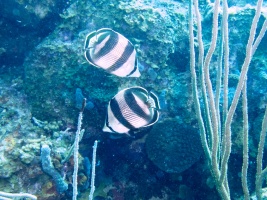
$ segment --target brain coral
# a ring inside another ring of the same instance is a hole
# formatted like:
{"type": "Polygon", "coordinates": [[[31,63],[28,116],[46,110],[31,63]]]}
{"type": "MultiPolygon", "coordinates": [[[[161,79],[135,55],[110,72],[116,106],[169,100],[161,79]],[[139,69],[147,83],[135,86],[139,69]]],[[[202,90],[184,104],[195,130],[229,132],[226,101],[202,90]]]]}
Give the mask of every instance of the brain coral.
{"type": "Polygon", "coordinates": [[[197,130],[183,124],[178,123],[176,119],[169,119],[163,122],[157,123],[149,134],[146,140],[146,148],[148,156],[152,162],[156,165],[162,170],[169,173],[178,173],[182,172],[187,169],[195,163],[199,158],[202,152],[202,148],[200,139],[200,135],[198,134],[197,130]]]}

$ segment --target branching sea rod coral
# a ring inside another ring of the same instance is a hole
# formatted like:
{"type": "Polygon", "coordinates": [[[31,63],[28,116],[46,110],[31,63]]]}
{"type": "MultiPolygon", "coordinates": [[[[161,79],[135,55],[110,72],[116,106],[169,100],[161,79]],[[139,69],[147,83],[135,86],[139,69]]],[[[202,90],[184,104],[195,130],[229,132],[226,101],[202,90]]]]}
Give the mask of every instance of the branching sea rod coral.
{"type": "Polygon", "coordinates": [[[28,198],[33,200],[37,200],[37,197],[33,195],[26,193],[12,193],[0,192],[0,199],[7,200],[10,198],[14,199],[15,198],[28,198]]]}
{"type": "MultiPolygon", "coordinates": [[[[257,25],[261,15],[262,0],[258,0],[255,15],[252,22],[246,49],[246,53],[241,70],[234,96],[228,105],[228,95],[229,55],[231,52],[229,51],[228,12],[227,0],[223,0],[223,12],[221,30],[221,45],[218,47],[220,50],[218,73],[216,83],[216,97],[213,91],[214,84],[211,82],[210,71],[210,67],[211,59],[217,46],[218,28],[218,21],[220,0],[215,0],[213,10],[212,36],[210,46],[204,59],[204,45],[202,39],[202,34],[201,17],[198,6],[198,0],[191,0],[189,3],[189,26],[190,48],[190,63],[191,79],[196,113],[201,133],[202,146],[204,147],[205,155],[209,162],[209,166],[217,189],[222,199],[231,199],[230,193],[231,191],[227,176],[229,172],[229,158],[231,153],[232,141],[232,131],[231,126],[233,121],[233,117],[236,112],[237,105],[242,93],[242,101],[243,123],[240,125],[243,126],[243,164],[241,176],[242,176],[242,184],[244,195],[244,199],[250,199],[250,196],[247,181],[248,159],[248,119],[247,90],[247,83],[248,69],[255,51],[264,35],[267,27],[267,18],[264,22],[260,32],[255,38],[257,25]],[[197,77],[195,69],[195,58],[193,26],[193,9],[197,20],[197,33],[199,48],[198,66],[201,71],[201,76],[197,77]],[[223,105],[219,106],[220,89],[223,88],[223,105]],[[199,96],[197,83],[198,79],[199,81],[202,94],[199,96]],[[204,109],[201,111],[200,102],[204,101],[204,109]],[[224,69],[223,85],[222,82],[222,65],[224,69]]],[[[260,134],[260,140],[258,149],[256,181],[256,195],[259,200],[262,198],[262,182],[267,168],[262,166],[264,146],[267,126],[267,105],[262,122],[262,130],[260,134]]]]}

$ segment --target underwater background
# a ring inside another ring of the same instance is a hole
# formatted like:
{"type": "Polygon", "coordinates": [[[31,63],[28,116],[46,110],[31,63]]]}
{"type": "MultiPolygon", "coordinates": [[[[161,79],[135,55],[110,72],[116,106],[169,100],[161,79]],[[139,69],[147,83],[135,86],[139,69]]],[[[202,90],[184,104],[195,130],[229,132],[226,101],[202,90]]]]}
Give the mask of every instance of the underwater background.
{"type": "MultiPolygon", "coordinates": [[[[197,118],[194,108],[190,69],[190,57],[188,19],[189,5],[187,0],[72,0],[68,1],[58,0],[9,0],[0,2],[0,185],[0,191],[12,193],[29,193],[35,195],[41,200],[65,200],[72,199],[72,178],[74,167],[73,156],[68,157],[68,153],[74,143],[78,117],[83,97],[87,98],[87,106],[83,112],[82,129],[84,129],[79,145],[78,199],[87,199],[90,192],[93,147],[94,141],[98,141],[96,160],[96,169],[94,199],[135,200],[160,200],[199,199],[212,200],[221,199],[216,189],[202,146],[197,118]],[[108,102],[121,90],[133,86],[140,86],[157,94],[161,107],[159,120],[155,125],[136,134],[135,138],[126,136],[115,139],[102,130],[106,118],[108,102]],[[109,28],[125,36],[136,48],[141,76],[139,78],[117,77],[89,64],[84,57],[84,43],[86,35],[102,28],[109,28]],[[53,169],[48,168],[55,176],[45,172],[45,155],[47,151],[53,169]]],[[[247,92],[249,124],[249,165],[247,177],[249,190],[253,194],[255,187],[256,161],[263,116],[267,102],[267,37],[265,34],[250,64],[247,79],[247,92]]],[[[229,45],[230,49],[229,62],[229,102],[233,98],[244,58],[252,20],[254,16],[256,0],[229,0],[228,4],[229,8],[229,45]]],[[[232,147],[229,162],[228,177],[231,199],[243,199],[241,176],[243,148],[243,127],[242,106],[239,102],[232,124],[232,147]]],[[[199,0],[199,6],[202,18],[204,48],[206,53],[210,44],[212,27],[213,2],[199,0]]],[[[219,50],[216,49],[210,64],[211,82],[215,83],[219,50]]],[[[267,15],[267,3],[264,1],[262,14],[259,21],[260,28],[267,15]]],[[[267,164],[267,143],[264,144],[263,169],[267,164]]],[[[267,188],[266,175],[262,187],[267,188]]]]}

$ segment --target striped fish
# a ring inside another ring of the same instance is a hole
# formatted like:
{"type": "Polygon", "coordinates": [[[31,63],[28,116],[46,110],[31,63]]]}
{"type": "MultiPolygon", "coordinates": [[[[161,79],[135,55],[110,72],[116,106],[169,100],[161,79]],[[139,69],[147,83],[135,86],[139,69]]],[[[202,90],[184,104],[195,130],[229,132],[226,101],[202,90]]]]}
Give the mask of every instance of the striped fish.
{"type": "Polygon", "coordinates": [[[122,134],[124,133],[129,134],[141,128],[150,126],[154,124],[158,121],[160,105],[157,97],[154,93],[150,92],[150,93],[145,89],[141,87],[135,86],[137,87],[131,87],[120,91],[113,97],[109,103],[107,110],[107,115],[105,124],[103,130],[105,132],[115,133],[122,134]]]}
{"type": "Polygon", "coordinates": [[[138,63],[136,55],[136,51],[132,43],[126,38],[122,35],[108,28],[102,28],[87,35],[84,46],[85,51],[84,54],[86,59],[90,64],[103,69],[112,74],[116,75],[120,77],[139,77],[140,73],[138,67],[138,63]]]}

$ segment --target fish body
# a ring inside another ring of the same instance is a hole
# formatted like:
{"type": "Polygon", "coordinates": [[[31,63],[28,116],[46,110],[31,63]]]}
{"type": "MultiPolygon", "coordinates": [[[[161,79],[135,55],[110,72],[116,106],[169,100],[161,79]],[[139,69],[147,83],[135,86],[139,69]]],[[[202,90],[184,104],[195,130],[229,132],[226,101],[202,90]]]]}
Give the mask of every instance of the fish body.
{"type": "Polygon", "coordinates": [[[108,28],[103,28],[96,31],[89,33],[86,37],[84,47],[85,51],[84,54],[86,59],[90,64],[103,69],[112,74],[116,75],[120,77],[139,77],[140,75],[137,58],[136,51],[133,45],[129,40],[119,33],[112,30],[108,28]]]}
{"type": "Polygon", "coordinates": [[[104,126],[103,131],[106,132],[121,134],[128,134],[132,131],[136,130],[153,125],[158,121],[160,105],[157,97],[154,93],[150,92],[150,93],[145,89],[141,87],[135,86],[137,87],[132,87],[124,89],[117,93],[110,101],[108,105],[107,112],[106,121],[104,126]]]}

